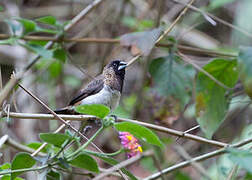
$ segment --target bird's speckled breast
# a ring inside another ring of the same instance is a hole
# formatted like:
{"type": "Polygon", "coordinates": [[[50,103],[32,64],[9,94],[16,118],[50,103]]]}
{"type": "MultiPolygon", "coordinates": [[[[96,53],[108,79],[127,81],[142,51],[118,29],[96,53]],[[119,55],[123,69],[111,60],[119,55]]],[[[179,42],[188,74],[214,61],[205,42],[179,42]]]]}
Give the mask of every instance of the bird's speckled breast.
{"type": "Polygon", "coordinates": [[[109,110],[112,111],[118,106],[121,94],[120,91],[116,90],[112,90],[109,86],[105,85],[104,84],[104,88],[98,93],[87,97],[81,101],[81,103],[82,105],[87,104],[102,104],[107,106],[111,109],[109,110]]]}

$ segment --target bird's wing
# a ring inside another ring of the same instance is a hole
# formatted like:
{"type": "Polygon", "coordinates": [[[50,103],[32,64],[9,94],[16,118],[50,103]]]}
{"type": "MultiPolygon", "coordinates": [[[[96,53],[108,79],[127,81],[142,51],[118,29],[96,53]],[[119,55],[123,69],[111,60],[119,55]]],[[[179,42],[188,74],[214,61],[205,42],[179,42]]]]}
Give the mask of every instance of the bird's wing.
{"type": "Polygon", "coordinates": [[[103,80],[103,76],[101,75],[97,77],[89,83],[86,87],[87,88],[82,89],[77,96],[76,96],[70,101],[69,105],[71,106],[79,102],[85,98],[91,95],[93,95],[101,91],[103,87],[104,83],[103,80]]]}

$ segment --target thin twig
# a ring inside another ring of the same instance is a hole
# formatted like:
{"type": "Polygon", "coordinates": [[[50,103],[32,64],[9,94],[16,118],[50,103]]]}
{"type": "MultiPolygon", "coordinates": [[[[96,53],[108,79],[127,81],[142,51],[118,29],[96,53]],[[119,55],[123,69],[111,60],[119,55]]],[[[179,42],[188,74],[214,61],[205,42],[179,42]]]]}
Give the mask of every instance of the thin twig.
{"type": "MultiPolygon", "coordinates": [[[[186,167],[190,165],[194,162],[199,162],[210,158],[215,157],[222,154],[226,153],[226,147],[216,150],[209,153],[204,154],[183,162],[177,164],[163,170],[162,171],[161,173],[159,172],[153,174],[143,179],[146,180],[151,180],[159,178],[161,175],[162,174],[166,174],[175,170],[186,167]]],[[[237,148],[252,142],[252,138],[250,138],[248,139],[235,144],[228,146],[227,147],[230,147],[237,148]]]]}
{"type": "MultiPolygon", "coordinates": [[[[31,153],[35,152],[35,150],[27,146],[21,144],[17,142],[11,138],[7,135],[6,134],[7,138],[5,144],[14,148],[17,150],[26,152],[31,153]]],[[[37,154],[40,156],[46,156],[46,155],[45,153],[41,153],[41,152],[37,154]]]]}
{"type": "MultiPolygon", "coordinates": [[[[162,34],[156,41],[155,44],[159,43],[175,26],[186,12],[188,9],[188,5],[190,5],[196,0],[191,0],[188,4],[179,15],[172,23],[162,34]]],[[[133,64],[140,56],[141,58],[141,55],[136,55],[138,56],[133,57],[130,61],[127,66],[129,66],[133,64]]]]}
{"type": "MultiPolygon", "coordinates": [[[[28,36],[19,37],[20,39],[27,40],[34,40],[45,41],[49,41],[60,42],[58,41],[65,42],[85,43],[110,43],[108,44],[120,43],[120,39],[106,38],[88,38],[90,37],[84,38],[63,38],[59,40],[54,37],[41,36],[27,35],[28,36]]],[[[194,55],[205,55],[213,57],[217,56],[228,57],[237,57],[237,53],[224,53],[222,52],[209,49],[200,48],[187,46],[183,45],[178,45],[177,48],[181,51],[185,53],[190,53],[194,55]]],[[[160,47],[168,47],[168,48],[173,46],[173,44],[157,43],[156,42],[155,46],[160,47]]],[[[10,35],[4,34],[0,34],[0,39],[6,39],[11,37],[10,35]]]]}
{"type": "MultiPolygon", "coordinates": [[[[154,130],[170,134],[171,135],[179,137],[193,140],[201,143],[205,143],[211,145],[219,147],[226,147],[228,144],[218,141],[207,139],[205,138],[180,131],[152,124],[143,122],[141,121],[134,120],[123,118],[118,117],[118,121],[130,122],[133,123],[145,126],[154,130]]],[[[24,113],[20,113],[10,112],[9,115],[12,118],[31,119],[49,120],[56,119],[53,115],[49,114],[42,114],[24,113]]],[[[86,121],[92,119],[96,119],[96,117],[89,115],[57,115],[63,119],[71,121],[86,121]]],[[[2,112],[3,116],[5,116],[7,115],[2,112]]]]}
{"type": "MultiPolygon", "coordinates": [[[[189,8],[200,13],[204,15],[205,14],[215,20],[227,26],[240,32],[249,37],[252,37],[252,34],[245,30],[228,22],[208,12],[202,10],[192,5],[188,5],[189,8]]],[[[185,6],[185,3],[177,0],[172,0],[177,3],[184,4],[185,6]]]]}
{"type": "Polygon", "coordinates": [[[231,90],[233,89],[229,87],[224,84],[218,80],[213,76],[209,73],[193,62],[191,59],[180,52],[178,52],[178,55],[181,56],[184,61],[190,64],[198,70],[203,73],[217,84],[221,87],[227,90],[231,90]]]}
{"type": "Polygon", "coordinates": [[[192,4],[195,0],[191,0],[187,5],[186,3],[186,6],[183,10],[178,16],[172,23],[168,28],[168,29],[164,31],[164,32],[159,38],[156,42],[157,43],[161,41],[162,38],[163,40],[163,37],[167,35],[175,26],[182,17],[186,12],[188,9],[190,4],[191,6],[192,4]]]}
{"type": "MultiPolygon", "coordinates": [[[[210,180],[211,180],[211,178],[208,174],[204,167],[200,164],[196,162],[192,162],[192,166],[201,174],[206,178],[210,180]]],[[[192,159],[191,157],[182,146],[178,145],[175,145],[174,147],[177,153],[178,151],[179,155],[183,157],[184,159],[182,160],[187,160],[192,159]]]]}
{"type": "MultiPolygon", "coordinates": [[[[28,94],[40,104],[47,109],[50,113],[54,115],[55,119],[56,119],[62,122],[66,127],[71,129],[78,134],[83,138],[87,140],[88,141],[89,139],[81,133],[75,128],[67,121],[66,121],[59,116],[44,103],[37,97],[27,89],[23,86],[20,83],[19,86],[20,87],[28,94]]],[[[102,152],[95,144],[91,142],[92,145],[100,152],[102,152]]]]}

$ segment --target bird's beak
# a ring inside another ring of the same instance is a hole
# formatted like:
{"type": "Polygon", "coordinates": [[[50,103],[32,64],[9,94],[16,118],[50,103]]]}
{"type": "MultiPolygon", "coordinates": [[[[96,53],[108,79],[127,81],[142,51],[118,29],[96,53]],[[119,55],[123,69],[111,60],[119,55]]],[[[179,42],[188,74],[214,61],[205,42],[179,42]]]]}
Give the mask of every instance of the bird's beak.
{"type": "Polygon", "coordinates": [[[119,71],[126,68],[127,67],[127,63],[125,62],[120,62],[118,69],[119,71]]]}

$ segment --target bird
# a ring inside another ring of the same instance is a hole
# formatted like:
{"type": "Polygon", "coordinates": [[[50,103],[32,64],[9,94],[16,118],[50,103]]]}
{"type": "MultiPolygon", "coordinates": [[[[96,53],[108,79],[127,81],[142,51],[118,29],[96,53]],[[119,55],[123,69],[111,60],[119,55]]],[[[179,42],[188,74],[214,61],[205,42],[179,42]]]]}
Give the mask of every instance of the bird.
{"type": "Polygon", "coordinates": [[[106,106],[110,108],[110,112],[113,112],[118,105],[119,103],[122,92],[124,81],[125,74],[125,70],[127,66],[127,63],[121,60],[114,60],[110,62],[104,67],[102,74],[93,79],[90,83],[75,96],[73,98],[67,106],[63,108],[54,111],[55,113],[60,114],[79,114],[74,110],[76,106],[80,105],[93,104],[101,104],[106,106]]]}

